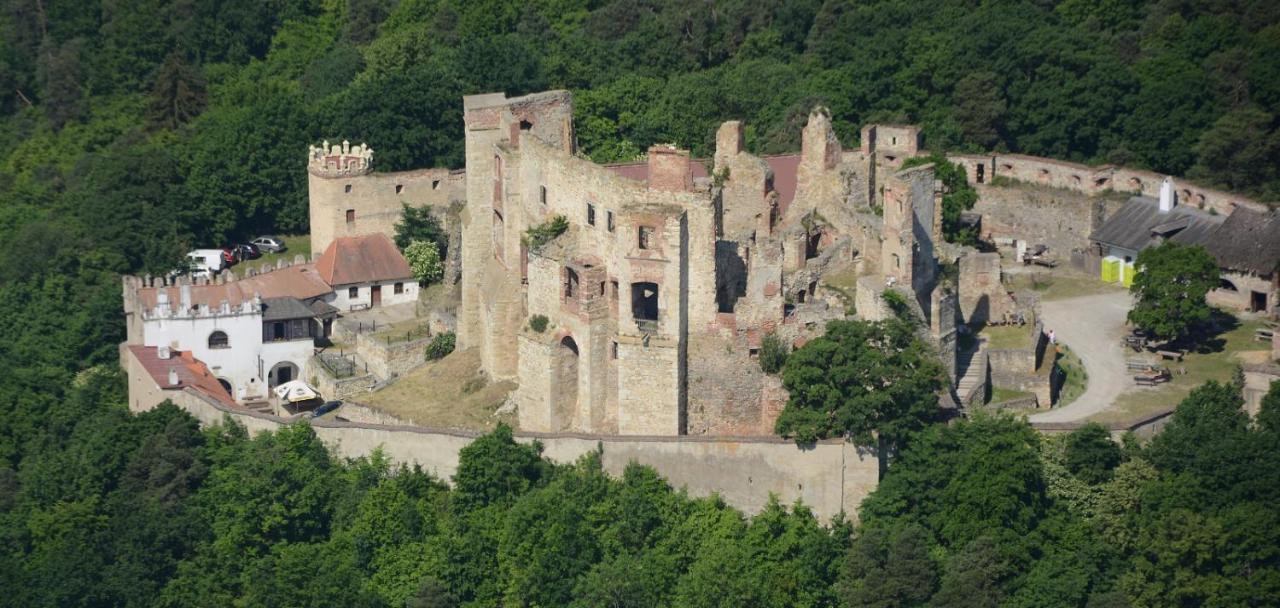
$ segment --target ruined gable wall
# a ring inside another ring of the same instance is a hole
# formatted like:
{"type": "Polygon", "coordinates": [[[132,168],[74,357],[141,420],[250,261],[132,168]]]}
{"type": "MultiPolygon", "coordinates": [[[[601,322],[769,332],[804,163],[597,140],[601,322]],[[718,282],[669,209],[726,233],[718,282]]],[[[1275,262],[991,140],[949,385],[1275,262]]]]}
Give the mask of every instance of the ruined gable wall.
{"type": "Polygon", "coordinates": [[[979,198],[973,210],[982,214],[982,230],[984,239],[1015,238],[1049,246],[1051,254],[1064,261],[1071,251],[1088,248],[1091,231],[1124,204],[1125,199],[1118,197],[1099,198],[1063,189],[1052,189],[1021,185],[1006,187],[977,185],[979,198]]]}
{"type": "Polygon", "coordinates": [[[1014,304],[1001,280],[1001,262],[999,253],[980,253],[973,251],[959,258],[959,282],[958,289],[960,314],[963,321],[970,324],[980,324],[993,320],[1003,320],[1006,314],[1014,312],[1014,304]]]}

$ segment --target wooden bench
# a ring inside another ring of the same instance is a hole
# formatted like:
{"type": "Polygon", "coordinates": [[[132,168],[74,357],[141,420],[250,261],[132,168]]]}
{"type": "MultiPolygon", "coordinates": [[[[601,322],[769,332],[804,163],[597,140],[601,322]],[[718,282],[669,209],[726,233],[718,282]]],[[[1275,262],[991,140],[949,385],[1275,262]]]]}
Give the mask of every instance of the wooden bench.
{"type": "Polygon", "coordinates": [[[1256,328],[1254,336],[1254,340],[1268,342],[1273,340],[1275,332],[1275,329],[1265,328],[1256,328]]]}
{"type": "Polygon", "coordinates": [[[349,311],[355,311],[368,310],[371,306],[367,303],[356,303],[349,306],[349,311]]]}
{"type": "Polygon", "coordinates": [[[1160,355],[1163,359],[1170,360],[1182,361],[1183,357],[1185,353],[1180,351],[1158,350],[1155,352],[1160,355]]]}
{"type": "Polygon", "coordinates": [[[1153,367],[1151,363],[1143,360],[1131,360],[1126,360],[1126,366],[1129,371],[1142,371],[1151,369],[1153,367]]]}

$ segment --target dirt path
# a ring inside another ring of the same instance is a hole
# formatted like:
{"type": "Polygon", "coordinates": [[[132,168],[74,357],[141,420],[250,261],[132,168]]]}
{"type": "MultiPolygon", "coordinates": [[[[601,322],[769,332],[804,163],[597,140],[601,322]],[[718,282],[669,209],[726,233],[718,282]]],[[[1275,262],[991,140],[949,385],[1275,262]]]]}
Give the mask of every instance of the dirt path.
{"type": "Polygon", "coordinates": [[[1110,407],[1120,394],[1133,387],[1126,370],[1124,354],[1120,341],[1127,312],[1131,304],[1130,295],[1123,291],[1051,301],[1042,301],[1040,305],[1045,330],[1054,330],[1058,341],[1066,344],[1081,358],[1088,376],[1086,391],[1069,406],[1029,416],[1033,422],[1062,422],[1078,420],[1105,410],[1110,407]]]}

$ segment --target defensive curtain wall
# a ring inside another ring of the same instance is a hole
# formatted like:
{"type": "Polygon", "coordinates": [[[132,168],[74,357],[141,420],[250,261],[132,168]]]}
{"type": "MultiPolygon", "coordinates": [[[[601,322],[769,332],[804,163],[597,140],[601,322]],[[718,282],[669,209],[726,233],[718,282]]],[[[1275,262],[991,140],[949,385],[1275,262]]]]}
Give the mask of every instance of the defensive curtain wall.
{"type": "MultiPolygon", "coordinates": [[[[1052,159],[1011,154],[987,154],[983,155],[950,155],[947,159],[965,168],[970,184],[989,184],[998,177],[1091,195],[1098,195],[1109,191],[1130,193],[1157,198],[1165,175],[1153,172],[1109,165],[1091,166],[1052,159]]],[[[1229,215],[1235,208],[1243,206],[1265,211],[1266,206],[1237,194],[1202,187],[1181,178],[1172,177],[1178,204],[1191,205],[1199,209],[1229,215]]]]}
{"type": "Polygon", "coordinates": [[[402,219],[402,205],[432,208],[443,221],[447,217],[444,212],[452,203],[465,201],[464,171],[433,168],[391,173],[373,173],[373,150],[363,144],[353,146],[348,142],[330,145],[327,140],[322,146],[310,148],[308,160],[308,179],[311,250],[317,254],[324,251],[333,238],[377,233],[394,234],[394,225],[402,219]]]}
{"type": "MultiPolygon", "coordinates": [[[[874,453],[834,439],[802,447],[784,439],[767,437],[662,437],[516,432],[517,441],[541,441],[544,455],[555,462],[568,463],[599,449],[605,471],[618,477],[631,461],[652,467],[675,488],[685,488],[692,496],[720,495],[726,503],[751,515],[760,512],[774,494],[785,506],[801,500],[824,522],[842,512],[855,519],[858,505],[877,486],[878,462],[874,453]]],[[[350,458],[367,456],[380,447],[393,462],[417,466],[449,482],[457,469],[459,451],[480,435],[476,432],[424,428],[415,426],[320,419],[309,421],[318,437],[339,455],[350,458]]],[[[164,396],[207,426],[230,419],[244,426],[252,434],[273,430],[297,420],[225,406],[191,389],[164,392],[164,396]]],[[[144,398],[129,403],[136,410],[160,399],[144,398]]]]}

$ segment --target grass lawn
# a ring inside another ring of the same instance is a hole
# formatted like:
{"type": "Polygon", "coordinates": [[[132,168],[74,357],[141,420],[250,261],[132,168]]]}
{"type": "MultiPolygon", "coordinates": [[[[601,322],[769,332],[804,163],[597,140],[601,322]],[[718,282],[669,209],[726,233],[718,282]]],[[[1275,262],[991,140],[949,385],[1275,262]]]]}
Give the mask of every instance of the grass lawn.
{"type": "Polygon", "coordinates": [[[845,267],[825,274],[821,280],[822,287],[828,288],[835,292],[844,304],[847,314],[854,314],[856,287],[858,276],[852,263],[845,267]]]}
{"type": "Polygon", "coordinates": [[[1087,389],[1087,373],[1080,357],[1069,349],[1066,345],[1058,343],[1057,366],[1066,376],[1058,390],[1056,408],[1068,405],[1076,400],[1087,389]]]}
{"type": "Polygon", "coordinates": [[[1013,289],[1030,289],[1039,293],[1043,300],[1056,300],[1105,293],[1126,291],[1128,289],[1117,283],[1106,283],[1097,278],[1065,273],[1061,271],[1055,272],[1045,270],[1009,274],[1006,284],[1013,289]]]}
{"type": "Polygon", "coordinates": [[[513,382],[490,383],[480,372],[479,352],[474,349],[455,352],[438,361],[428,363],[410,372],[391,385],[360,400],[362,404],[423,426],[487,431],[495,427],[498,422],[506,422],[515,427],[514,415],[495,416],[495,412],[515,387],[513,382]]]}
{"type": "Polygon", "coordinates": [[[987,338],[989,348],[996,350],[1029,348],[1033,346],[1032,337],[1033,325],[1029,324],[1025,326],[1012,325],[1004,326],[986,326],[979,331],[979,335],[987,338]]]}
{"type": "Polygon", "coordinates": [[[1237,365],[1258,356],[1258,352],[1267,352],[1263,343],[1253,340],[1254,331],[1263,324],[1259,321],[1241,321],[1238,326],[1208,341],[1202,352],[1192,352],[1186,355],[1183,362],[1167,361],[1160,363],[1174,372],[1171,382],[1155,387],[1137,388],[1118,397],[1113,407],[1089,419],[1100,423],[1125,422],[1138,419],[1177,405],[1191,390],[1209,380],[1231,381],[1237,365]],[[1182,368],[1186,369],[1186,375],[1177,373],[1182,368]]]}
{"type": "Polygon", "coordinates": [[[278,259],[284,259],[291,263],[296,255],[302,254],[309,263],[311,259],[311,245],[309,233],[300,235],[281,235],[277,237],[284,241],[286,248],[285,252],[275,253],[263,253],[262,257],[247,262],[247,266],[243,263],[237,266],[237,272],[241,272],[240,268],[251,267],[257,269],[264,263],[274,266],[278,259]]]}
{"type": "Polygon", "coordinates": [[[998,405],[1004,402],[1016,399],[1033,396],[1033,392],[1021,391],[995,387],[992,390],[988,404],[993,405],[998,405]]]}

